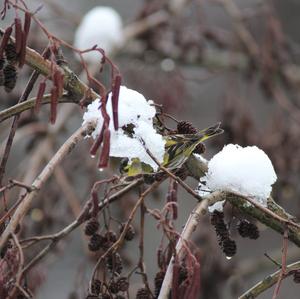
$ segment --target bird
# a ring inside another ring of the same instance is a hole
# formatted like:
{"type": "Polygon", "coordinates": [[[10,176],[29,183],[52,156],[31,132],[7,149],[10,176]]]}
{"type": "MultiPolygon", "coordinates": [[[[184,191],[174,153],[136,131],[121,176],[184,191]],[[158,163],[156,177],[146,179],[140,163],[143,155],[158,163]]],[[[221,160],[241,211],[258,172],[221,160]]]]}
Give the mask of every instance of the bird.
{"type": "Polygon", "coordinates": [[[166,142],[165,149],[164,160],[162,165],[167,168],[171,170],[179,168],[183,165],[193,152],[198,145],[204,141],[212,137],[223,133],[223,129],[220,128],[221,124],[219,121],[218,123],[214,125],[202,130],[198,130],[195,134],[178,134],[170,135],[166,136],[166,142]]]}
{"type": "MultiPolygon", "coordinates": [[[[181,168],[193,152],[198,145],[204,141],[212,137],[223,133],[223,129],[220,128],[221,124],[219,121],[218,123],[205,129],[201,130],[196,130],[194,134],[176,134],[168,135],[164,136],[165,142],[165,152],[163,161],[161,165],[168,169],[172,171],[173,170],[181,168]]],[[[138,160],[140,159],[134,159],[129,163],[128,158],[121,163],[120,172],[129,176],[134,176],[140,174],[151,173],[153,172],[152,167],[138,160]]]]}

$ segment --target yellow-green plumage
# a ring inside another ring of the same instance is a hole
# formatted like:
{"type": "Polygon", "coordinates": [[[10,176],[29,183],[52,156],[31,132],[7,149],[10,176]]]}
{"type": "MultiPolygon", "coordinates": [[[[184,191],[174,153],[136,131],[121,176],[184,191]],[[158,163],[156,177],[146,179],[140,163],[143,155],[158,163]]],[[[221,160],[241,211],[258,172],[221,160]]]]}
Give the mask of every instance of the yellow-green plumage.
{"type": "MultiPolygon", "coordinates": [[[[166,141],[165,148],[164,160],[162,164],[165,167],[172,170],[173,169],[180,168],[186,161],[193,152],[198,145],[202,142],[213,136],[218,135],[224,131],[220,128],[220,122],[215,125],[210,127],[203,130],[199,130],[196,134],[181,134],[169,135],[164,137],[166,141]]],[[[126,165],[127,166],[122,167],[123,171],[129,176],[133,176],[142,173],[149,173],[153,172],[152,167],[144,163],[141,163],[139,159],[132,159],[131,163],[126,165]]]]}
{"type": "Polygon", "coordinates": [[[165,151],[163,166],[164,166],[170,169],[173,169],[181,167],[189,157],[198,145],[202,142],[213,136],[218,135],[224,131],[220,128],[220,123],[217,124],[206,129],[202,130],[195,134],[191,134],[173,135],[167,136],[166,140],[165,151]]]}

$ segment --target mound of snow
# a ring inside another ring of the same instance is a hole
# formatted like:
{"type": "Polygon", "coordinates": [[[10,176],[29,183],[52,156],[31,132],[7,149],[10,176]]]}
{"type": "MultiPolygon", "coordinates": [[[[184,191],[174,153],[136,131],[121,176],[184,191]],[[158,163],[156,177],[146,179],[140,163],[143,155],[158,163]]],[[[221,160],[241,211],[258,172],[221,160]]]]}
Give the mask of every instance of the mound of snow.
{"type": "Polygon", "coordinates": [[[207,174],[205,178],[205,187],[212,191],[222,190],[225,191],[232,191],[253,198],[262,205],[267,206],[267,198],[269,197],[272,190],[272,185],[276,182],[277,177],[272,164],[269,158],[264,151],[254,146],[242,147],[238,145],[229,144],[227,145],[209,161],[207,174]]]}
{"type": "MultiPolygon", "coordinates": [[[[110,152],[110,156],[115,157],[126,157],[130,160],[134,158],[139,158],[141,162],[148,164],[156,171],[158,167],[145,150],[140,141],[141,137],[144,141],[146,146],[159,162],[163,162],[165,142],[162,136],[156,132],[153,126],[153,118],[156,112],[154,107],[151,105],[153,101],[147,101],[143,95],[134,90],[121,86],[119,96],[118,113],[119,123],[119,127],[117,131],[114,130],[112,118],[112,113],[111,92],[109,95],[106,109],[111,119],[109,126],[111,133],[110,152]],[[129,135],[127,128],[129,124],[131,133],[129,135]]],[[[86,111],[83,116],[83,124],[93,119],[97,118],[97,127],[91,136],[95,139],[99,136],[103,123],[103,118],[100,109],[101,103],[100,99],[97,99],[88,106],[86,111]]]]}
{"type": "MultiPolygon", "coordinates": [[[[122,20],[119,14],[114,9],[110,7],[98,6],[89,11],[83,18],[75,33],[74,42],[74,46],[80,50],[84,50],[92,47],[96,45],[101,48],[104,49],[106,54],[111,54],[113,51],[121,46],[123,42],[123,29],[122,20]]],[[[101,58],[100,54],[96,51],[84,53],[84,58],[91,63],[95,63],[99,62],[101,58]]]]}

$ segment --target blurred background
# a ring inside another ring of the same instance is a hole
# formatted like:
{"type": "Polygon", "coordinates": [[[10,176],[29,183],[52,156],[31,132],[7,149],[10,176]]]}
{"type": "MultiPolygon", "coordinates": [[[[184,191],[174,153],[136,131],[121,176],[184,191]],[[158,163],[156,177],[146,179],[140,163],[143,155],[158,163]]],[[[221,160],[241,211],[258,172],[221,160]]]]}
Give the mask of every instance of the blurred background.
{"type": "MultiPolygon", "coordinates": [[[[299,182],[300,166],[300,121],[299,98],[300,79],[299,46],[300,34],[298,29],[300,4],[297,0],[275,1],[249,0],[245,1],[219,0],[205,0],[177,1],[165,0],[81,1],[33,0],[27,3],[33,10],[43,4],[38,16],[51,33],[73,45],[76,30],[85,14],[95,6],[109,6],[115,9],[121,16],[126,37],[124,42],[108,55],[119,68],[122,75],[123,84],[142,93],[146,98],[163,105],[165,111],[179,120],[189,120],[196,128],[203,128],[220,121],[225,131],[223,135],[208,143],[204,157],[209,159],[227,143],[237,143],[243,146],[256,145],[264,150],[271,158],[279,179],[272,191],[275,200],[294,216],[300,216],[300,186],[299,182]]],[[[237,253],[231,260],[227,260],[218,245],[214,230],[205,216],[194,235],[194,241],[201,253],[201,299],[236,298],[268,274],[277,270],[277,266],[264,256],[265,252],[280,263],[281,255],[282,237],[258,223],[260,238],[255,241],[242,239],[233,228],[232,233],[237,243],[237,253]]],[[[22,230],[24,237],[56,232],[72,221],[83,202],[88,198],[93,182],[112,175],[113,170],[99,171],[88,153],[91,143],[87,141],[80,144],[45,186],[30,213],[26,218],[22,230]]],[[[62,111],[55,126],[48,124],[48,108],[44,107],[38,116],[30,111],[22,114],[7,168],[6,178],[14,178],[29,184],[65,139],[81,125],[83,110],[78,107],[62,108],[73,104],[64,104],[59,106],[62,111]]],[[[80,230],[76,230],[59,244],[31,273],[28,282],[38,299],[63,298],[85,298],[88,283],[96,258],[87,251],[87,239],[80,230]]],[[[161,233],[152,217],[147,216],[145,230],[145,263],[150,282],[153,287],[153,277],[158,270],[156,259],[161,233]]],[[[19,73],[16,87],[9,94],[0,89],[1,109],[11,106],[17,102],[32,70],[25,66],[19,73]]],[[[137,197],[136,193],[132,192],[116,203],[111,205],[111,213],[121,221],[125,221],[137,197]]],[[[178,197],[179,215],[176,226],[179,231],[195,205],[195,200],[181,190],[178,197]]],[[[128,242],[122,252],[125,268],[128,273],[136,263],[138,243],[137,236],[132,242],[128,242]]],[[[33,22],[29,37],[29,46],[41,52],[47,44],[47,39],[33,22]]],[[[278,298],[297,298],[298,285],[289,278],[284,280],[278,298]]],[[[150,208],[160,208],[164,206],[167,186],[154,193],[146,202],[150,208]]],[[[63,48],[65,59],[77,74],[82,73],[82,67],[72,51],[63,48]]],[[[2,153],[12,120],[1,122],[0,133],[2,153]]],[[[289,243],[288,262],[299,260],[299,250],[289,243]]],[[[132,295],[142,284],[142,278],[138,275],[132,275],[132,295]]],[[[105,69],[102,73],[94,75],[109,86],[109,71],[105,69]]],[[[233,222],[242,216],[230,208],[226,212],[233,222]]],[[[272,298],[273,288],[262,294],[259,298],[272,298]]],[[[11,22],[10,14],[1,23],[2,28],[11,22]]],[[[40,248],[29,249],[28,255],[33,257],[40,248]]],[[[188,183],[194,188],[198,183],[189,178],[188,183]]],[[[11,192],[9,196],[13,202],[18,193],[11,192]]],[[[177,123],[170,121],[168,125],[175,128],[177,123]]]]}

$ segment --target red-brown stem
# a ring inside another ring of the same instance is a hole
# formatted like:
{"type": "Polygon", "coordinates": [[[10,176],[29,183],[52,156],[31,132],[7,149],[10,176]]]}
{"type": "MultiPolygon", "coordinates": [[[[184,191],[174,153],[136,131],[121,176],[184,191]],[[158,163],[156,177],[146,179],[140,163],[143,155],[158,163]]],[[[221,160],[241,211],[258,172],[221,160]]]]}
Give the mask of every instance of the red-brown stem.
{"type": "Polygon", "coordinates": [[[283,237],[282,254],[281,271],[280,275],[279,275],[277,283],[273,294],[272,299],[276,299],[279,293],[282,280],[283,280],[286,274],[286,262],[287,256],[288,238],[288,229],[286,226],[283,237]]]}

